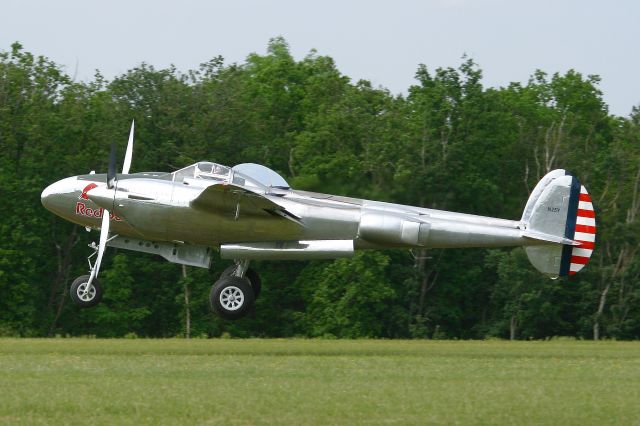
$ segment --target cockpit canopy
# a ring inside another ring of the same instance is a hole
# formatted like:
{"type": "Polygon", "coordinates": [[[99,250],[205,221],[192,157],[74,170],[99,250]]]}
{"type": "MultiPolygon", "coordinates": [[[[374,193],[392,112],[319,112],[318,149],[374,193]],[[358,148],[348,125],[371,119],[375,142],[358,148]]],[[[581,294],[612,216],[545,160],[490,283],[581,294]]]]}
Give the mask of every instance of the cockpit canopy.
{"type": "Polygon", "coordinates": [[[228,183],[231,182],[236,185],[252,187],[258,189],[265,190],[271,187],[285,188],[289,188],[287,181],[274,171],[262,165],[251,163],[245,163],[237,165],[232,168],[212,162],[199,162],[172,173],[174,182],[182,182],[186,179],[202,179],[228,183]]]}
{"type": "Polygon", "coordinates": [[[222,165],[210,162],[200,162],[179,170],[173,173],[174,177],[174,181],[179,182],[184,181],[185,178],[194,179],[208,179],[222,181],[228,181],[230,175],[231,169],[222,165]]]}
{"type": "Polygon", "coordinates": [[[234,166],[232,169],[235,174],[241,174],[246,177],[249,177],[267,187],[290,188],[290,186],[284,178],[274,171],[262,165],[253,163],[244,163],[234,166]]]}

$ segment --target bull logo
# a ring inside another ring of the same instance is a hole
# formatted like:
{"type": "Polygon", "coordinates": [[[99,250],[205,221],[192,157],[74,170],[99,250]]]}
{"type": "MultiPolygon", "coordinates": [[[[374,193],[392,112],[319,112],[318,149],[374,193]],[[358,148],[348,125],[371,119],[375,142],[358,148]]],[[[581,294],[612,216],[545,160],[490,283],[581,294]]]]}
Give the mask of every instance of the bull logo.
{"type": "Polygon", "coordinates": [[[89,198],[87,194],[88,191],[97,187],[97,184],[93,183],[90,183],[83,189],[81,194],[79,197],[79,199],[89,200],[89,198]]]}

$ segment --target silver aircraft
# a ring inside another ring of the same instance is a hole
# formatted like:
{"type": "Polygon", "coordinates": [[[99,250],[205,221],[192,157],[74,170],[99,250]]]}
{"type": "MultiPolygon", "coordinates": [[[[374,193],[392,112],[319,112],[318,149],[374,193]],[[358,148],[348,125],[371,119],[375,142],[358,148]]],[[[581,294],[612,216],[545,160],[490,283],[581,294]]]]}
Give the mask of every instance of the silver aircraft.
{"type": "Polygon", "coordinates": [[[564,170],[554,170],[545,175],[532,192],[520,220],[509,220],[310,192],[292,189],[280,175],[264,166],[250,163],[230,167],[210,162],[200,162],[170,173],[145,172],[130,173],[134,127],[132,122],[122,173],[116,174],[113,144],[107,174],[92,173],[65,178],[48,186],[42,193],[41,202],[48,210],[69,221],[93,229],[101,229],[99,243],[89,245],[94,250],[89,259],[89,274],[77,278],[71,285],[70,294],[73,301],[81,307],[93,307],[101,300],[102,290],[97,278],[105,248],[109,246],[159,255],[174,263],[209,268],[214,250],[219,251],[221,258],[235,261],[213,285],[210,295],[211,308],[224,318],[235,319],[245,315],[260,292],[260,277],[248,264],[253,259],[332,259],[352,256],[355,250],[390,248],[434,248],[523,246],[534,267],[552,278],[575,274],[587,264],[594,248],[596,226],[594,210],[589,194],[579,181],[564,170]]]}

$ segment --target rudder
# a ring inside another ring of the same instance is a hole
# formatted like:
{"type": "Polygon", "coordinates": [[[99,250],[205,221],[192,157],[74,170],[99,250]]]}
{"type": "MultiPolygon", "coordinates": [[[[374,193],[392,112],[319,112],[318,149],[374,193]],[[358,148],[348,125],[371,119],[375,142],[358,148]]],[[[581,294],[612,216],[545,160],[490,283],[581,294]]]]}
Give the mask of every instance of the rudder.
{"type": "Polygon", "coordinates": [[[568,263],[568,267],[560,272],[566,272],[566,275],[573,275],[581,270],[587,265],[595,247],[596,224],[595,217],[595,212],[591,198],[584,186],[580,185],[576,218],[572,239],[580,244],[579,246],[567,247],[567,253],[563,253],[563,262],[568,263]]]}

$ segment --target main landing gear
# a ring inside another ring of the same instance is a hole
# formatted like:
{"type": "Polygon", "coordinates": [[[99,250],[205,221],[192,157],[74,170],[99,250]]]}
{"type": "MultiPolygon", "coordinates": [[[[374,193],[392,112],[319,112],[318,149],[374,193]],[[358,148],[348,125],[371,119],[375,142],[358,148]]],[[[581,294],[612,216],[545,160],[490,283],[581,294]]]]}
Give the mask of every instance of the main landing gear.
{"type": "Polygon", "coordinates": [[[261,280],[256,272],[248,267],[250,261],[238,261],[233,265],[223,271],[219,280],[213,285],[210,295],[210,302],[212,310],[225,319],[238,319],[244,317],[250,310],[261,289],[261,280]]]}
{"type": "MultiPolygon", "coordinates": [[[[249,267],[249,260],[241,260],[224,270],[220,277],[212,287],[209,298],[211,309],[223,318],[232,320],[242,318],[248,314],[261,291],[261,280],[257,272],[249,267]]],[[[70,288],[70,296],[72,301],[81,308],[90,308],[96,306],[102,299],[103,291],[97,276],[101,258],[98,246],[94,243],[89,246],[95,250],[88,258],[90,274],[81,276],[74,280],[70,288]],[[99,255],[93,265],[90,259],[97,254],[99,255]]],[[[117,235],[104,240],[104,245],[116,237],[117,235]]]]}

